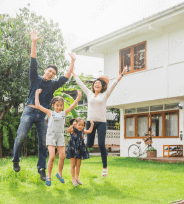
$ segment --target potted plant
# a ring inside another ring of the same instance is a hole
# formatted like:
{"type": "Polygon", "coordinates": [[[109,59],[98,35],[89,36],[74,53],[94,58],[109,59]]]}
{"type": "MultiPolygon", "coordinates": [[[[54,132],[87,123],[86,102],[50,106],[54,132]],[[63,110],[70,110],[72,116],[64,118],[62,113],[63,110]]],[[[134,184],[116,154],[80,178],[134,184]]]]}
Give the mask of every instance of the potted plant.
{"type": "Polygon", "coordinates": [[[150,147],[148,151],[147,149],[147,157],[157,157],[157,151],[154,147],[150,147]]]}

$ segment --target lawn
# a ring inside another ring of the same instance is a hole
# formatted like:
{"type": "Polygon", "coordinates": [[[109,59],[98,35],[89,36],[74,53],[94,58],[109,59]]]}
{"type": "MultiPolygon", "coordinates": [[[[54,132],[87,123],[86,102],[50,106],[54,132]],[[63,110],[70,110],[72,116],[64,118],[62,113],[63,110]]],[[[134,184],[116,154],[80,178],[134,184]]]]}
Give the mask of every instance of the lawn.
{"type": "Polygon", "coordinates": [[[52,185],[48,188],[43,180],[42,182],[36,168],[37,157],[22,157],[20,164],[22,169],[19,173],[15,173],[12,169],[12,165],[11,158],[0,159],[0,203],[5,204],[17,203],[32,204],[42,203],[46,204],[55,203],[78,203],[97,204],[101,203],[142,204],[165,204],[171,201],[182,199],[184,199],[184,164],[159,163],[144,161],[139,161],[135,158],[108,157],[108,167],[109,169],[107,178],[101,178],[102,163],[100,157],[91,157],[90,159],[82,161],[80,178],[83,183],[83,186],[74,187],[71,182],[70,167],[70,162],[66,158],[63,172],[63,176],[65,180],[66,184],[61,184],[55,176],[57,169],[58,156],[56,158],[53,170],[52,185]]]}

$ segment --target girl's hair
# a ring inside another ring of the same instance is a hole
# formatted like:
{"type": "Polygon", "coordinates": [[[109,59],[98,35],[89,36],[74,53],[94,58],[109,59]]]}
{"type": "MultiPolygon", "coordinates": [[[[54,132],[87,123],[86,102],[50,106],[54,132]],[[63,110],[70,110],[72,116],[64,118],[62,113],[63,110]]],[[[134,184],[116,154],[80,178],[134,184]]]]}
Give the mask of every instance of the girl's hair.
{"type": "Polygon", "coordinates": [[[75,120],[77,119],[73,118],[69,120],[69,124],[72,125],[74,121],[75,122],[77,121],[75,120]]]}
{"type": "Polygon", "coordinates": [[[50,105],[50,110],[52,108],[52,104],[53,105],[58,101],[62,101],[63,105],[63,110],[64,108],[64,99],[62,97],[56,96],[58,97],[55,97],[51,100],[50,105]]]}
{"type": "Polygon", "coordinates": [[[83,118],[77,117],[79,118],[74,118],[70,119],[69,123],[70,123],[71,126],[73,123],[74,122],[78,123],[79,121],[83,121],[84,123],[84,128],[86,126],[86,122],[83,118]]]}
{"type": "Polygon", "coordinates": [[[105,77],[100,77],[97,79],[93,81],[92,88],[93,93],[95,93],[94,86],[94,85],[96,81],[100,81],[102,85],[102,88],[100,92],[101,93],[105,92],[107,89],[108,84],[109,82],[108,77],[103,76],[105,77]]]}

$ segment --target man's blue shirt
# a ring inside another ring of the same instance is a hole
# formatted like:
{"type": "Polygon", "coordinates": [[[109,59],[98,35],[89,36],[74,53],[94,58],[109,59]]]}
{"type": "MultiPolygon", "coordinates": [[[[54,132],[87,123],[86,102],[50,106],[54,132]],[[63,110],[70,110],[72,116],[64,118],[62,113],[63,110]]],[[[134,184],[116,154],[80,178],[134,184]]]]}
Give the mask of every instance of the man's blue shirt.
{"type": "Polygon", "coordinates": [[[26,105],[30,105],[31,104],[35,105],[35,93],[37,89],[42,89],[42,91],[40,95],[39,96],[40,105],[46,108],[49,108],[50,106],[50,101],[51,101],[53,97],[53,93],[60,87],[69,79],[63,76],[62,76],[57,80],[50,80],[48,81],[44,80],[42,76],[39,76],[37,71],[38,65],[36,58],[31,58],[30,63],[29,75],[30,81],[30,89],[29,94],[26,105]]]}

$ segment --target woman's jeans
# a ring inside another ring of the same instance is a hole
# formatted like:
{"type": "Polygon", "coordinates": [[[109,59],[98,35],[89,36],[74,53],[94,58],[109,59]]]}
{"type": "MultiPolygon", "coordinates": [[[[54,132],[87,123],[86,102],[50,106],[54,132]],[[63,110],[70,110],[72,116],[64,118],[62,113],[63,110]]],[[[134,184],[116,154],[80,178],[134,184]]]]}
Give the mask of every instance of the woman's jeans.
{"type": "MultiPolygon", "coordinates": [[[[103,167],[104,168],[108,167],[107,166],[107,153],[105,145],[105,141],[107,125],[106,122],[94,122],[94,124],[93,131],[89,134],[87,136],[87,147],[92,147],[94,144],[95,134],[97,129],[98,137],[98,145],[100,149],[102,159],[103,167]]],[[[87,121],[87,129],[86,127],[87,131],[89,129],[91,124],[90,125],[90,121],[87,121]]]]}
{"type": "Polygon", "coordinates": [[[46,139],[47,125],[45,121],[45,116],[46,114],[39,110],[31,107],[30,106],[26,106],[21,117],[21,118],[18,130],[17,131],[17,136],[14,143],[13,153],[13,157],[12,162],[18,162],[20,161],[21,153],[22,148],[26,139],[27,135],[33,124],[37,125],[36,126],[38,138],[38,159],[37,168],[46,168],[47,149],[46,144],[46,139]]]}

